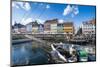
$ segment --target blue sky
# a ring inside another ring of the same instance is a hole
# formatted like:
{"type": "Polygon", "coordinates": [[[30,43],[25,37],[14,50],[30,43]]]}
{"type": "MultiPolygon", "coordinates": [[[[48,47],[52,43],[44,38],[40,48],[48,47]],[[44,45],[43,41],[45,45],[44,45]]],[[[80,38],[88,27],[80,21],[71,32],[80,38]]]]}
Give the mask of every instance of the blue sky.
{"type": "Polygon", "coordinates": [[[12,23],[13,25],[16,20],[17,23],[21,23],[25,25],[26,24],[32,21],[38,20],[37,21],[40,23],[44,23],[44,21],[57,18],[57,20],[58,18],[60,23],[70,21],[74,22],[74,25],[78,26],[76,27],[80,26],[83,21],[91,20],[92,19],[96,18],[95,12],[96,10],[95,11],[96,7],[94,6],[85,6],[81,5],[67,4],[48,3],[36,2],[17,2],[13,1],[12,4],[12,23]]]}

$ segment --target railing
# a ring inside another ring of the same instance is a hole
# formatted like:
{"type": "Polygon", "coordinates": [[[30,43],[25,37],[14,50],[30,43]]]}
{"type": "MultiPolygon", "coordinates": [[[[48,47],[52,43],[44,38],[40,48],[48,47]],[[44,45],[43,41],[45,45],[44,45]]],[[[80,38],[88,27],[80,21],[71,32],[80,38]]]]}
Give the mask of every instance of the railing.
{"type": "MultiPolygon", "coordinates": [[[[54,33],[56,34],[52,33],[11,33],[14,35],[24,35],[31,36],[31,40],[33,37],[33,39],[38,41],[39,39],[43,40],[41,39],[54,39],[52,38],[57,39],[55,38],[59,39],[63,39],[67,41],[68,42],[85,42],[94,41],[96,39],[91,37],[86,37],[82,36],[81,38],[79,35],[79,37],[71,35],[71,39],[69,34],[68,36],[66,33],[54,33]],[[37,39],[36,40],[36,38],[37,38],[37,39]]],[[[30,37],[29,36],[29,38],[30,38],[30,37]]],[[[40,40],[40,42],[41,42],[41,41],[40,40]]]]}

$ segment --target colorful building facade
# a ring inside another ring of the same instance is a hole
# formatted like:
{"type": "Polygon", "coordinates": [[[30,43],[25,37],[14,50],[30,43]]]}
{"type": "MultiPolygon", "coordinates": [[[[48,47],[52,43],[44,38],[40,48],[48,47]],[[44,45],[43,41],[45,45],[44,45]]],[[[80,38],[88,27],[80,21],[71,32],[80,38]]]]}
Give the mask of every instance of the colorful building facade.
{"type": "Polygon", "coordinates": [[[57,32],[60,33],[64,33],[64,28],[63,23],[58,23],[57,26],[57,32]]]}
{"type": "Polygon", "coordinates": [[[37,21],[35,21],[34,23],[33,21],[32,28],[32,33],[39,33],[39,30],[37,29],[39,29],[37,21]]]}
{"type": "Polygon", "coordinates": [[[50,33],[50,20],[48,20],[44,22],[44,33],[50,33]]]}
{"type": "Polygon", "coordinates": [[[26,29],[27,33],[32,33],[32,26],[33,22],[29,22],[31,23],[26,24],[26,29]]]}
{"type": "Polygon", "coordinates": [[[56,19],[52,20],[50,22],[50,29],[51,33],[57,33],[57,28],[58,20],[56,19]]]}
{"type": "Polygon", "coordinates": [[[83,22],[82,25],[82,34],[88,35],[92,34],[90,35],[95,35],[95,32],[96,28],[95,24],[93,24],[89,22],[83,22]]]}
{"type": "Polygon", "coordinates": [[[67,22],[65,23],[64,24],[64,33],[70,34],[74,34],[74,26],[73,22],[67,22]]]}
{"type": "Polygon", "coordinates": [[[39,34],[40,33],[44,33],[44,25],[43,24],[39,24],[38,27],[39,34]]]}

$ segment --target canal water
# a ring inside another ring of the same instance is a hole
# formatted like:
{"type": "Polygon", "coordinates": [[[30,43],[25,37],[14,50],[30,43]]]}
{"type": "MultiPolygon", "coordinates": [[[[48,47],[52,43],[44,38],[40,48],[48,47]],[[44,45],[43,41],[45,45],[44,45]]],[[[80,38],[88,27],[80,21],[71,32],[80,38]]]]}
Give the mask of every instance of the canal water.
{"type": "MultiPolygon", "coordinates": [[[[32,46],[37,44],[33,44],[33,42],[24,42],[26,43],[22,43],[18,44],[20,43],[16,44],[13,44],[12,47],[12,54],[11,52],[12,56],[11,54],[12,65],[37,65],[46,64],[50,64],[50,62],[48,60],[48,56],[46,52],[42,49],[40,48],[36,48],[33,50],[32,46]]],[[[87,61],[95,61],[95,55],[89,55],[89,60],[87,61]]],[[[77,50],[79,50],[84,48],[87,46],[81,46],[77,45],[75,46],[77,50]]],[[[67,49],[68,49],[68,47],[70,44],[69,45],[65,44],[64,48],[67,49]]]]}
{"type": "Polygon", "coordinates": [[[48,62],[48,58],[45,51],[44,50],[39,48],[35,49],[34,50],[33,52],[32,47],[32,42],[26,42],[28,43],[24,43],[16,44],[12,45],[12,65],[28,65],[35,64],[33,65],[42,64],[47,64],[48,62]]]}

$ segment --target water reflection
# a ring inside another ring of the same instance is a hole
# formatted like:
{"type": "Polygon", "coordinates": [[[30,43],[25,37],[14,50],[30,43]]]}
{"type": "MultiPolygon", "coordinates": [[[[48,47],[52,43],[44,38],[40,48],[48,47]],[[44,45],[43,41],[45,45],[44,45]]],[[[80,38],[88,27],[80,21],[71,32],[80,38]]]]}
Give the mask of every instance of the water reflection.
{"type": "Polygon", "coordinates": [[[32,42],[27,42],[29,43],[25,43],[17,44],[12,46],[12,64],[15,65],[21,65],[34,64],[43,64],[46,63],[44,64],[48,63],[48,59],[45,52],[41,49],[40,48],[36,49],[33,51],[32,48],[32,42]],[[41,62],[42,61],[44,62],[41,62]]]}

